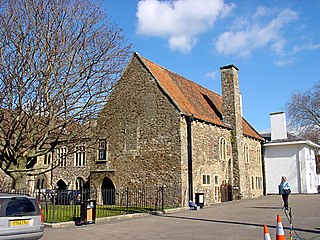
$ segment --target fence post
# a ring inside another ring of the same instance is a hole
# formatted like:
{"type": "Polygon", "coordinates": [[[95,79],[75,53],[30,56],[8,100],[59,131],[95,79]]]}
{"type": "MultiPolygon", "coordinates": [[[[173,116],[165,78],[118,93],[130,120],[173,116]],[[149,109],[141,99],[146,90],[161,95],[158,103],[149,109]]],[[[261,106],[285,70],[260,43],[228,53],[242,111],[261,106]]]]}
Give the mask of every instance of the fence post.
{"type": "Polygon", "coordinates": [[[129,188],[127,187],[126,193],[127,197],[126,195],[127,200],[126,205],[127,210],[127,214],[129,214],[129,188]]]}
{"type": "Polygon", "coordinates": [[[53,199],[52,212],[52,216],[51,223],[55,223],[55,219],[54,221],[55,215],[55,210],[56,196],[56,190],[53,190],[53,199]]]}
{"type": "Polygon", "coordinates": [[[164,186],[161,187],[162,199],[162,212],[164,209],[164,186]]]}

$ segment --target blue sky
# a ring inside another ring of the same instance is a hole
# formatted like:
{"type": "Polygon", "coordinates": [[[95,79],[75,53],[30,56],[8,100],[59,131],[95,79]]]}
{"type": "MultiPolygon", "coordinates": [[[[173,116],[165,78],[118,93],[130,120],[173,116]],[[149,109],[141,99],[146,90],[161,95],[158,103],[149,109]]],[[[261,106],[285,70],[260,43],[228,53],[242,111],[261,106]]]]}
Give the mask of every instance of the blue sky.
{"type": "Polygon", "coordinates": [[[263,131],[270,128],[270,121],[269,114],[273,112],[284,111],[292,93],[311,89],[314,84],[320,81],[319,67],[320,63],[320,0],[272,0],[264,1],[254,0],[250,1],[196,0],[163,1],[155,0],[103,0],[104,6],[110,19],[122,29],[127,38],[134,46],[134,50],[144,57],[221,95],[221,88],[219,67],[230,64],[236,65],[239,69],[239,82],[243,100],[243,114],[247,121],[258,131],[263,131]]]}

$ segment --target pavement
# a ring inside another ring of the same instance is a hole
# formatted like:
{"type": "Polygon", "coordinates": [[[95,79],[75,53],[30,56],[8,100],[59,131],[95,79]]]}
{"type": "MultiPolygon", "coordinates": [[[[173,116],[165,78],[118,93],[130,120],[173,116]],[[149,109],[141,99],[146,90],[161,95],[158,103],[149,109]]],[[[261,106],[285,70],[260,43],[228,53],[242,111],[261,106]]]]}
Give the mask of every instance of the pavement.
{"type": "MultiPolygon", "coordinates": [[[[94,224],[76,226],[72,223],[68,225],[60,225],[60,227],[46,228],[44,236],[41,240],[66,239],[93,239],[97,240],[108,239],[132,240],[143,239],[153,240],[166,239],[164,240],[177,239],[215,239],[219,240],[226,239],[235,240],[248,239],[264,239],[263,227],[266,223],[268,227],[271,239],[276,239],[277,215],[280,215],[286,237],[289,240],[290,226],[290,220],[289,212],[285,212],[282,208],[282,200],[280,195],[269,195],[254,199],[248,199],[216,204],[212,206],[203,208],[199,210],[190,210],[185,208],[167,211],[163,214],[151,215],[142,214],[142,215],[137,214],[115,218],[100,219],[94,224]]],[[[291,194],[289,198],[289,204],[291,208],[293,231],[293,239],[306,240],[320,240],[320,194],[300,195],[291,194]]]]}

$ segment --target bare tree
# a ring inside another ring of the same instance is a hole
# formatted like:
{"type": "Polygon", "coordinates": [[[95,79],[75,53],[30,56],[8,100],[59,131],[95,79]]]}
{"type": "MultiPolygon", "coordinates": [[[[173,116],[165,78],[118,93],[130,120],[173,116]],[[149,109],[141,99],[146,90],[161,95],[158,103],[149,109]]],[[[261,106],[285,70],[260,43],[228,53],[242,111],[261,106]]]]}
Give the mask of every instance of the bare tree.
{"type": "Polygon", "coordinates": [[[292,94],[290,102],[287,105],[287,111],[289,118],[290,122],[290,126],[294,128],[299,131],[299,135],[300,135],[313,141],[316,143],[319,143],[320,138],[320,83],[316,83],[312,89],[304,92],[297,92],[292,94]]]}
{"type": "Polygon", "coordinates": [[[100,111],[107,97],[128,60],[131,53],[131,44],[126,43],[126,39],[119,28],[111,23],[106,17],[100,7],[90,0],[0,0],[0,146],[0,168],[13,179],[13,187],[19,189],[26,187],[26,173],[31,174],[34,169],[35,158],[52,151],[62,141],[76,141],[90,126],[90,120],[95,118],[100,111]]]}

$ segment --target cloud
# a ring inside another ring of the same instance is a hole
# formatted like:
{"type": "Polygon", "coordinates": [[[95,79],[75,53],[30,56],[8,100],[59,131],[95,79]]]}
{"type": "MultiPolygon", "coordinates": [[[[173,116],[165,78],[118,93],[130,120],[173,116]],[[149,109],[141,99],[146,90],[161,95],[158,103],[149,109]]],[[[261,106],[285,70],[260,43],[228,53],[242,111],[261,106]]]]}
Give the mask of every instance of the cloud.
{"type": "Polygon", "coordinates": [[[206,77],[214,80],[218,80],[218,79],[220,72],[221,71],[211,71],[213,72],[208,72],[206,73],[206,77]]]}
{"type": "Polygon", "coordinates": [[[293,52],[296,53],[307,50],[315,50],[320,49],[320,44],[308,43],[307,44],[296,46],[293,48],[293,52]]]}
{"type": "Polygon", "coordinates": [[[252,16],[252,18],[245,21],[241,19],[242,25],[236,24],[237,28],[234,27],[220,35],[215,42],[215,47],[217,52],[224,55],[237,55],[245,58],[251,55],[254,50],[266,47],[269,47],[278,55],[282,54],[285,44],[285,39],[281,35],[282,30],[290,23],[298,19],[298,13],[290,9],[286,9],[279,12],[276,12],[270,9],[260,6],[252,16]]]}
{"type": "Polygon", "coordinates": [[[235,6],[234,4],[225,4],[223,0],[174,0],[170,1],[150,0],[140,0],[137,7],[136,17],[138,18],[137,32],[142,35],[157,37],[162,37],[168,39],[168,45],[170,49],[180,51],[184,53],[189,53],[197,43],[199,34],[203,33],[212,28],[218,18],[227,16],[229,13],[235,6]]]}
{"type": "Polygon", "coordinates": [[[281,52],[279,59],[274,62],[276,66],[282,67],[285,66],[292,65],[299,60],[295,56],[295,55],[303,51],[311,51],[320,49],[320,44],[308,43],[307,44],[297,45],[292,48],[292,50],[291,50],[286,53],[282,51],[281,52]]]}
{"type": "Polygon", "coordinates": [[[275,61],[274,64],[277,66],[282,67],[290,65],[292,65],[296,62],[296,58],[290,57],[286,57],[288,58],[283,58],[275,61]]]}

